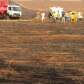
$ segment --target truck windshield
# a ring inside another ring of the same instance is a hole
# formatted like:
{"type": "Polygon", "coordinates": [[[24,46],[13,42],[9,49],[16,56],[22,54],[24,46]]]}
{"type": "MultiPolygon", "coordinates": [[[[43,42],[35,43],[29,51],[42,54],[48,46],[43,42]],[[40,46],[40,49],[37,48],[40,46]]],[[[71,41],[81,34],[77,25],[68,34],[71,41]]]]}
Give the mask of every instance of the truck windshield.
{"type": "Polygon", "coordinates": [[[13,7],[12,10],[17,11],[21,11],[20,7],[13,7]]]}

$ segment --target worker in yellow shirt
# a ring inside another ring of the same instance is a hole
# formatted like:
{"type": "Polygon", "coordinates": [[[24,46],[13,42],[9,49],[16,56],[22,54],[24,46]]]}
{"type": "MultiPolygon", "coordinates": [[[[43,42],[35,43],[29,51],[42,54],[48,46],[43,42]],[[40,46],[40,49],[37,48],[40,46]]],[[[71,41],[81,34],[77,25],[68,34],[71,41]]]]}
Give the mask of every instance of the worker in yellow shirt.
{"type": "Polygon", "coordinates": [[[77,23],[76,22],[78,21],[77,14],[73,13],[69,16],[71,17],[71,22],[77,23]]]}

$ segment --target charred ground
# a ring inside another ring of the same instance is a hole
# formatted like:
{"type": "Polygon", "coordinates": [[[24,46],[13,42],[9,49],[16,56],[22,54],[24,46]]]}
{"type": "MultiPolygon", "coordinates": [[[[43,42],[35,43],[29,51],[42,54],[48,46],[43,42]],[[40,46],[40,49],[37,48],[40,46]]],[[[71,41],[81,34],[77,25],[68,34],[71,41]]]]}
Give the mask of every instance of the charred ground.
{"type": "Polygon", "coordinates": [[[84,51],[84,37],[83,33],[84,31],[83,26],[84,28],[84,24],[83,22],[76,24],[71,24],[47,23],[42,24],[42,23],[27,22],[21,21],[15,22],[17,21],[6,22],[2,21],[0,24],[0,66],[0,83],[17,84],[40,84],[38,83],[45,84],[70,84],[82,84],[84,83],[83,78],[84,80],[84,55],[83,57],[84,51]]]}
{"type": "MultiPolygon", "coordinates": [[[[39,22],[31,22],[27,20],[10,20],[6,21],[2,20],[0,22],[0,84],[84,84],[84,21],[77,23],[72,23],[74,24],[69,23],[65,24],[61,23],[53,23],[47,22],[43,23],[39,22]]],[[[29,10],[29,11],[23,8],[22,9],[24,12],[22,19],[30,19],[34,17],[35,17],[36,12],[34,11],[29,10]]]]}

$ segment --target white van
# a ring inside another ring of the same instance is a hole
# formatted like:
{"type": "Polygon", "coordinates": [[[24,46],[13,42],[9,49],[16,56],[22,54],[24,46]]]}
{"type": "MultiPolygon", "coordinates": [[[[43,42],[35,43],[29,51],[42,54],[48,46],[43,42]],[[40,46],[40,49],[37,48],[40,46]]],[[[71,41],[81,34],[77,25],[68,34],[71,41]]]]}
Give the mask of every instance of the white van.
{"type": "Polygon", "coordinates": [[[21,7],[17,5],[8,5],[7,12],[7,13],[10,19],[11,18],[20,18],[22,15],[21,7]]]}

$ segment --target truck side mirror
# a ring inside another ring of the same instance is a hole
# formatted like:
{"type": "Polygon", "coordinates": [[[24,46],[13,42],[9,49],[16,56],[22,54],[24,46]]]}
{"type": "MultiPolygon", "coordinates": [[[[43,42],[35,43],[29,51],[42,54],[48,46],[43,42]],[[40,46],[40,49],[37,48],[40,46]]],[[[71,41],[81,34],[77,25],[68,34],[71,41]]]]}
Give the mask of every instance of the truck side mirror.
{"type": "Polygon", "coordinates": [[[10,7],[7,9],[11,10],[11,7],[10,7]]]}

